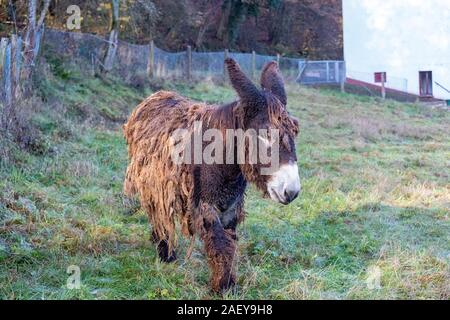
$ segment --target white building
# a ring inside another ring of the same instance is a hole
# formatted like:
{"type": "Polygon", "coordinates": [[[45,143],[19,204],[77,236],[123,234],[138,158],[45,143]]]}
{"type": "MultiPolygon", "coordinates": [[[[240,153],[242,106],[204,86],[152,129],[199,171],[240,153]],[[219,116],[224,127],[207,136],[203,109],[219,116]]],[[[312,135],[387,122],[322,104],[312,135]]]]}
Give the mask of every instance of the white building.
{"type": "Polygon", "coordinates": [[[386,72],[386,87],[425,97],[430,96],[440,99],[450,100],[450,0],[343,0],[344,46],[344,54],[347,66],[347,77],[364,82],[374,83],[374,72],[386,72]]]}

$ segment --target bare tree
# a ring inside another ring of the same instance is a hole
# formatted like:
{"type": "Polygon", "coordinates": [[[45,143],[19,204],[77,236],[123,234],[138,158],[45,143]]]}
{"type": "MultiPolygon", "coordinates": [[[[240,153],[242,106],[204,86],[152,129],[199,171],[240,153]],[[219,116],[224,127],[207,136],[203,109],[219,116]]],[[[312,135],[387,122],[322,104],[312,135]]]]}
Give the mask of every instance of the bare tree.
{"type": "Polygon", "coordinates": [[[195,43],[196,48],[201,48],[204,38],[204,36],[208,29],[215,21],[214,17],[220,10],[221,4],[222,6],[222,0],[215,0],[213,1],[207,1],[205,13],[202,16],[200,27],[198,31],[197,36],[195,43]]]}
{"type": "Polygon", "coordinates": [[[108,48],[107,48],[101,69],[102,73],[106,73],[112,70],[113,64],[116,54],[118,42],[119,26],[119,10],[120,0],[111,0],[111,15],[109,33],[108,48]]]}
{"type": "Polygon", "coordinates": [[[38,4],[38,0],[28,0],[28,12],[27,17],[28,21],[27,26],[23,52],[24,58],[24,65],[22,73],[22,78],[26,80],[30,79],[34,65],[36,57],[36,53],[35,49],[36,45],[36,35],[38,31],[42,29],[43,25],[51,0],[44,0],[41,7],[41,11],[39,17],[37,17],[38,4]]]}

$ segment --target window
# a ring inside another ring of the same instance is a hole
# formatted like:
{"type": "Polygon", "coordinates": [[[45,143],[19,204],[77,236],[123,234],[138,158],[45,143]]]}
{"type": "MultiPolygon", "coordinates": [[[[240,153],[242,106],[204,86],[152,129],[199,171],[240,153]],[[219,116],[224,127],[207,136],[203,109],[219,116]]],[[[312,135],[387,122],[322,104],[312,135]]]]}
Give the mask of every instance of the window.
{"type": "Polygon", "coordinates": [[[419,74],[420,95],[422,97],[432,97],[433,95],[432,73],[431,71],[420,71],[419,74]]]}

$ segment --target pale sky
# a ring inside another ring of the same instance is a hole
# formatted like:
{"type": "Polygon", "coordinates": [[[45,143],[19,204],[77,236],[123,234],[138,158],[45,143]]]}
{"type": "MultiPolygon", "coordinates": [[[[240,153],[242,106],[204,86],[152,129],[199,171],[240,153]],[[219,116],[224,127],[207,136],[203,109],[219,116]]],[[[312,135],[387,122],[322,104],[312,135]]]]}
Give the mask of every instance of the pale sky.
{"type": "MultiPolygon", "coordinates": [[[[401,64],[404,59],[410,60],[415,53],[411,51],[411,47],[405,48],[405,43],[407,40],[416,41],[420,41],[422,50],[439,51],[444,51],[449,52],[450,46],[450,0],[350,0],[353,2],[357,2],[361,3],[367,14],[367,27],[372,30],[377,32],[366,44],[368,49],[387,49],[392,50],[393,63],[401,64]]],[[[450,56],[449,56],[446,62],[450,62],[450,56]]]]}
{"type": "Polygon", "coordinates": [[[344,0],[344,48],[349,70],[368,72],[386,70],[393,76],[409,79],[409,87],[415,90],[417,74],[417,70],[432,70],[437,80],[450,86],[450,0],[344,0]]]}

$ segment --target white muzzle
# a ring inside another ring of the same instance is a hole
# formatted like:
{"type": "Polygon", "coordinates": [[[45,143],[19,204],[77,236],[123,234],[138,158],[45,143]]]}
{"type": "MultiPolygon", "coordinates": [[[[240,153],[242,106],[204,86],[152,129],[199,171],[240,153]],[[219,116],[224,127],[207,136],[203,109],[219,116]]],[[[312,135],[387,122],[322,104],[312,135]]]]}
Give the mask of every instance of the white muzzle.
{"type": "Polygon", "coordinates": [[[267,190],[272,200],[286,205],[290,203],[297,197],[300,192],[301,188],[300,180],[298,171],[298,167],[296,162],[291,162],[288,164],[284,164],[272,175],[267,184],[267,190]]]}

